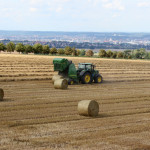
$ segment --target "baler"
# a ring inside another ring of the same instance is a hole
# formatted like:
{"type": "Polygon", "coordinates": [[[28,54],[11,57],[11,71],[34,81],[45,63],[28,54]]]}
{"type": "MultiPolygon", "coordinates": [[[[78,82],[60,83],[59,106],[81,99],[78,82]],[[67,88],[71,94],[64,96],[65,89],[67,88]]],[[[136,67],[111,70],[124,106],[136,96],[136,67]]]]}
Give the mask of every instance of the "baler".
{"type": "Polygon", "coordinates": [[[54,60],[53,58],[54,70],[54,71],[58,71],[58,75],[62,77],[62,78],[66,78],[68,82],[68,84],[73,85],[71,84],[77,83],[77,84],[81,82],[81,83],[85,84],[89,84],[93,82],[98,83],[102,83],[103,79],[99,72],[100,71],[93,69],[96,67],[91,63],[80,63],[78,64],[78,68],[76,69],[75,65],[70,60],[63,58],[55,58],[54,60]]]}

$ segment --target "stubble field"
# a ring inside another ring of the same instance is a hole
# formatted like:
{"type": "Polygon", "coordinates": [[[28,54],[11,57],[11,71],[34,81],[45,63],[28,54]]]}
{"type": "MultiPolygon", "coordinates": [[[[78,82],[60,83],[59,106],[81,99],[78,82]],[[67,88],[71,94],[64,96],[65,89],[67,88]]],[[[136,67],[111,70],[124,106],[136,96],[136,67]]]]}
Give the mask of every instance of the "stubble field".
{"type": "Polygon", "coordinates": [[[150,67],[150,61],[138,60],[123,60],[84,58],[69,58],[77,65],[78,62],[92,62],[97,66],[96,69],[100,71],[104,79],[104,83],[100,84],[82,85],[84,84],[69,86],[68,90],[58,90],[54,89],[51,80],[54,73],[53,68],[52,61],[54,57],[46,56],[18,55],[0,54],[0,88],[3,88],[5,92],[5,100],[0,102],[0,149],[63,149],[98,150],[150,150],[150,67]],[[94,118],[79,116],[77,112],[77,105],[80,100],[87,100],[85,99],[96,100],[100,105],[99,117],[94,118]]]}

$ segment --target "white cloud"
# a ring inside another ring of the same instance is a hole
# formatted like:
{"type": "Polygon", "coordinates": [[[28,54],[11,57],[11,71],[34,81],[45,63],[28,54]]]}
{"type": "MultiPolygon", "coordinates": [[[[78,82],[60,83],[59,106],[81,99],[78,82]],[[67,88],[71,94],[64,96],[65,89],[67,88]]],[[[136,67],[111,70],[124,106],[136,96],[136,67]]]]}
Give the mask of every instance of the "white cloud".
{"type": "Polygon", "coordinates": [[[150,7],[150,2],[140,2],[136,5],[139,7],[150,7]]]}
{"type": "Polygon", "coordinates": [[[71,1],[69,0],[51,0],[53,1],[62,3],[71,1]]]}
{"type": "Polygon", "coordinates": [[[46,4],[51,3],[53,4],[56,3],[54,4],[58,3],[56,4],[68,2],[71,0],[21,0],[21,2],[26,2],[27,4],[27,2],[31,4],[31,5],[35,5],[46,4]]]}
{"type": "Polygon", "coordinates": [[[100,2],[100,0],[86,0],[94,6],[97,6],[100,2]]]}
{"type": "Polygon", "coordinates": [[[32,8],[34,7],[30,8],[30,12],[36,12],[37,10],[37,8],[32,8]]]}
{"type": "Polygon", "coordinates": [[[99,0],[95,0],[94,2],[94,6],[97,6],[100,1],[99,0]]]}
{"type": "Polygon", "coordinates": [[[62,7],[58,7],[56,10],[57,14],[58,13],[62,11],[62,7]]]}
{"type": "Polygon", "coordinates": [[[102,2],[109,2],[109,0],[102,0],[102,2]]]}
{"type": "Polygon", "coordinates": [[[43,0],[29,0],[31,5],[32,4],[35,5],[33,4],[43,3],[45,1],[43,0]]]}
{"type": "Polygon", "coordinates": [[[110,0],[112,1],[108,0],[102,0],[103,6],[104,8],[109,9],[113,9],[122,11],[126,8],[122,5],[121,1],[122,2],[121,0],[110,0]]]}
{"type": "Polygon", "coordinates": [[[13,10],[12,8],[2,8],[1,11],[5,12],[9,12],[13,10]]]}
{"type": "Polygon", "coordinates": [[[116,18],[122,16],[119,14],[114,14],[113,13],[112,18],[116,18]]]}
{"type": "Polygon", "coordinates": [[[42,12],[45,12],[49,10],[55,12],[60,13],[58,12],[62,12],[63,9],[67,2],[72,1],[70,0],[19,0],[22,2],[27,5],[28,9],[29,8],[28,10],[31,12],[35,12],[39,10],[42,12]]]}

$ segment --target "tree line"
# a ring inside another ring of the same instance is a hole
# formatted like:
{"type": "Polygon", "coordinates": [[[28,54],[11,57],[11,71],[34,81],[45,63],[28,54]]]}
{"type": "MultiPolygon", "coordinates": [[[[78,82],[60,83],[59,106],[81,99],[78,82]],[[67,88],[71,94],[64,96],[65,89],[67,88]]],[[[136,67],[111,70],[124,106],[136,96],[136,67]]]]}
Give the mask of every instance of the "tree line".
{"type": "Polygon", "coordinates": [[[70,46],[66,46],[65,48],[60,48],[58,49],[54,47],[50,48],[49,45],[43,45],[39,43],[34,44],[33,46],[31,45],[24,45],[21,43],[16,44],[16,46],[13,42],[9,42],[9,43],[5,45],[2,43],[0,43],[0,51],[2,51],[11,52],[9,53],[16,51],[20,53],[26,54],[30,53],[39,54],[43,54],[50,55],[48,54],[56,55],[56,54],[60,55],[64,55],[81,56],[85,56],[83,55],[89,56],[93,56],[93,54],[94,54],[92,50],[87,51],[83,50],[80,50],[73,47],[72,49],[70,46]]]}
{"type": "MultiPolygon", "coordinates": [[[[64,48],[58,48],[58,49],[54,47],[50,48],[49,45],[43,45],[39,43],[34,44],[33,46],[31,45],[24,45],[21,43],[16,44],[16,45],[12,42],[10,42],[5,45],[2,43],[0,43],[0,51],[6,51],[11,53],[12,52],[16,51],[20,53],[28,54],[29,53],[39,54],[50,55],[48,54],[55,55],[65,55],[80,56],[84,56],[91,57],[95,54],[94,53],[92,50],[88,50],[86,51],[85,49],[79,50],[81,49],[77,49],[74,47],[67,46],[64,48]]],[[[150,52],[147,52],[144,48],[140,48],[140,49],[131,50],[117,51],[113,51],[109,50],[107,51],[104,49],[100,49],[98,54],[97,57],[106,58],[117,58],[134,59],[150,59],[150,52]]]]}
{"type": "Polygon", "coordinates": [[[150,59],[150,52],[147,52],[144,48],[140,48],[140,49],[131,50],[117,51],[119,52],[115,51],[111,51],[111,50],[106,51],[103,49],[102,48],[99,52],[99,57],[104,58],[118,58],[133,59],[150,59]]]}

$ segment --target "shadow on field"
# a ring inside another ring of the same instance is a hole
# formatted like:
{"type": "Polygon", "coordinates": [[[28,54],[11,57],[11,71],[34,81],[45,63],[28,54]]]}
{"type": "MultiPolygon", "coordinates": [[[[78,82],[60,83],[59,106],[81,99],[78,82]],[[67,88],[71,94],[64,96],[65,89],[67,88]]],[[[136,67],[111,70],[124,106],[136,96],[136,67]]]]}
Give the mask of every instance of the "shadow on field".
{"type": "Polygon", "coordinates": [[[132,150],[150,150],[150,145],[148,145],[140,144],[142,145],[138,147],[140,148],[136,148],[132,150]]]}
{"type": "Polygon", "coordinates": [[[4,100],[0,101],[0,103],[4,102],[2,103],[7,102],[5,103],[9,102],[13,102],[15,100],[7,99],[2,99],[4,100]]]}
{"type": "Polygon", "coordinates": [[[95,118],[101,118],[110,117],[110,115],[106,114],[100,114],[95,118]]]}

